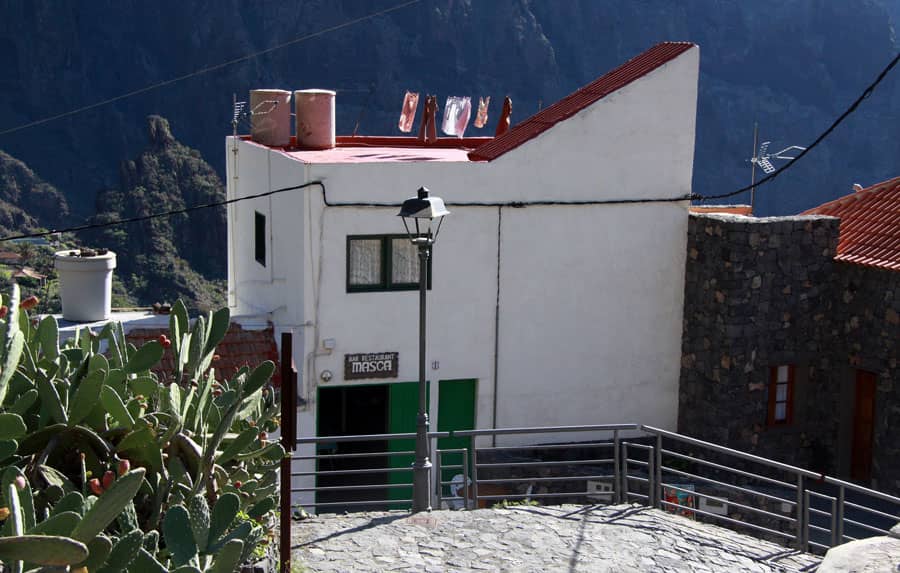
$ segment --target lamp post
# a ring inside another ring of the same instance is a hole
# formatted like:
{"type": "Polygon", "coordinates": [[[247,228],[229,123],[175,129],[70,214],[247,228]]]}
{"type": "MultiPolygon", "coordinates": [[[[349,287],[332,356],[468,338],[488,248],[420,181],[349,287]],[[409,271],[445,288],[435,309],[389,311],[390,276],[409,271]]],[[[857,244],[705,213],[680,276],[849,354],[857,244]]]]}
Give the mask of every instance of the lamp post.
{"type": "Polygon", "coordinates": [[[429,189],[420,187],[416,196],[405,200],[398,215],[402,217],[405,229],[412,243],[418,249],[419,269],[419,296],[420,302],[419,325],[419,358],[418,409],[416,430],[415,459],[413,465],[413,489],[412,512],[430,511],[430,471],[432,467],[427,436],[429,427],[426,398],[426,297],[428,262],[444,216],[449,214],[441,197],[429,197],[429,189]]]}

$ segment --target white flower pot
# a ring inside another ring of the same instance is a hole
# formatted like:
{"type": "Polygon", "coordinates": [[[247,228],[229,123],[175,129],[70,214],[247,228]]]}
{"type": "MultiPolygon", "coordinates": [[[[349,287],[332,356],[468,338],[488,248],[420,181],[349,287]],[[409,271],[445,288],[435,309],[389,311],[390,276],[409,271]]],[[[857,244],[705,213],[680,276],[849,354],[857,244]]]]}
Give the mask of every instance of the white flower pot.
{"type": "Polygon", "coordinates": [[[109,319],[111,312],[111,300],[112,272],[116,265],[116,254],[110,250],[106,254],[89,257],[71,256],[72,250],[55,252],[55,266],[59,279],[59,290],[62,303],[63,319],[76,322],[91,322],[109,319]]]}

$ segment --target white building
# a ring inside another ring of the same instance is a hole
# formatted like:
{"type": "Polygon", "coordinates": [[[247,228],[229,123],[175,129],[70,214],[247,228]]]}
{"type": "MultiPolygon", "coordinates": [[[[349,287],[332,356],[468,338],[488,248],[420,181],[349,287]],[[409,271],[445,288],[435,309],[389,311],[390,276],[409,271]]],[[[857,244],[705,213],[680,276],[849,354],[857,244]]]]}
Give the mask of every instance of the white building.
{"type": "Polygon", "coordinates": [[[308,186],[229,204],[229,304],[234,315],[266,316],[278,331],[294,331],[294,361],[300,373],[300,396],[307,401],[299,415],[299,436],[414,431],[415,383],[418,377],[418,297],[416,283],[415,257],[397,214],[400,203],[425,185],[451,209],[435,246],[428,303],[428,365],[432,430],[632,422],[676,429],[680,364],[686,236],[695,133],[699,48],[687,43],[664,43],[653,48],[495,138],[443,138],[428,146],[410,137],[338,137],[336,148],[321,150],[266,146],[244,137],[227,139],[229,200],[304,185],[308,186]],[[344,364],[355,355],[397,353],[397,370],[381,377],[347,379],[344,364]]]}

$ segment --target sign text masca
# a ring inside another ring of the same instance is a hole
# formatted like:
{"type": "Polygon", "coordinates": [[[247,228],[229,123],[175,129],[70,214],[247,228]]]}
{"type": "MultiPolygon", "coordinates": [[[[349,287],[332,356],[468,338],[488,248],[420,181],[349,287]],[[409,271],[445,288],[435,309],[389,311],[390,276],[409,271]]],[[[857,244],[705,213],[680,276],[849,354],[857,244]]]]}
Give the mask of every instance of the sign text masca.
{"type": "Polygon", "coordinates": [[[375,378],[396,378],[398,375],[399,352],[383,352],[381,353],[359,354],[346,354],[344,366],[344,380],[375,378]]]}

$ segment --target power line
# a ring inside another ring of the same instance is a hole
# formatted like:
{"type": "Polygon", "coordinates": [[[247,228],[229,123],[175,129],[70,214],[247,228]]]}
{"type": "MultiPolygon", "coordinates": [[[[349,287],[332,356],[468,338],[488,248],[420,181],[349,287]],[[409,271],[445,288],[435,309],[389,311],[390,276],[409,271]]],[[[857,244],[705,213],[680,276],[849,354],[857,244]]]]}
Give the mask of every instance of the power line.
{"type": "Polygon", "coordinates": [[[754,188],[773,180],[811,151],[830,134],[839,125],[858,108],[861,103],[873,93],[875,89],[900,60],[900,52],[893,59],[879,74],[876,78],[848,108],[820,135],[790,162],[755,183],[732,192],[718,195],[706,196],[698,194],[693,195],[692,199],[701,201],[727,198],[744,193],[754,188]]]}
{"type": "MultiPolygon", "coordinates": [[[[333,202],[328,200],[326,187],[322,181],[311,181],[303,184],[281,188],[246,196],[220,201],[195,205],[169,211],[102,222],[97,222],[47,231],[0,237],[0,242],[31,238],[39,238],[64,233],[71,233],[95,229],[105,228],[183,214],[198,210],[225,206],[243,201],[261,198],[314,186],[320,187],[323,194],[323,201],[326,207],[388,208],[399,208],[402,203],[350,202],[333,202]]],[[[450,207],[499,207],[522,208],[530,206],[577,206],[683,202],[691,199],[690,194],[676,197],[668,198],[585,200],[561,201],[555,200],[492,202],[470,202],[448,203],[450,207]]]]}
{"type": "Polygon", "coordinates": [[[144,221],[187,213],[197,210],[224,206],[242,201],[260,198],[317,185],[321,187],[324,193],[325,188],[323,183],[319,181],[314,181],[299,185],[282,188],[247,196],[216,202],[195,205],[174,210],[146,215],[120,219],[101,223],[92,223],[55,230],[10,236],[0,237],[0,242],[3,242],[20,239],[45,237],[57,234],[75,232],[103,228],[144,221]]]}
{"type": "Polygon", "coordinates": [[[400,4],[351,20],[276,45],[272,47],[172,78],[153,84],[101,101],[37,120],[15,127],[0,131],[0,137],[33,127],[71,116],[161,88],[193,77],[221,69],[239,63],[244,62],[298,43],[306,41],[389,13],[407,7],[421,0],[409,0],[400,4]]]}

